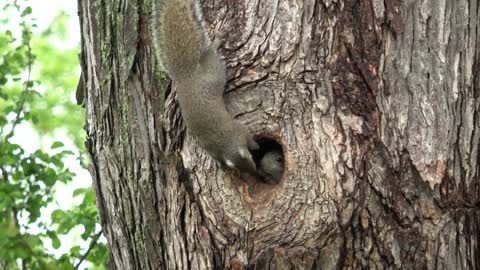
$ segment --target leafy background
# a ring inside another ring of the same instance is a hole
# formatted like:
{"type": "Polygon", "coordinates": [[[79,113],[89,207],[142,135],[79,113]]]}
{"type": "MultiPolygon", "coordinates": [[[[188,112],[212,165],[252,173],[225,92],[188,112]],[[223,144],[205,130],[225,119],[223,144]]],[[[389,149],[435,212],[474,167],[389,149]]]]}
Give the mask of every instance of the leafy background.
{"type": "Polygon", "coordinates": [[[72,26],[71,21],[79,19],[68,14],[76,13],[59,10],[54,17],[44,16],[45,9],[55,9],[54,1],[8,1],[0,7],[0,269],[107,269],[108,249],[97,221],[97,210],[94,203],[94,194],[90,186],[91,181],[85,168],[89,165],[83,144],[85,133],[84,130],[84,110],[76,105],[74,96],[80,71],[78,60],[78,26],[72,26]],[[43,2],[44,7],[37,4],[43,2]]]}

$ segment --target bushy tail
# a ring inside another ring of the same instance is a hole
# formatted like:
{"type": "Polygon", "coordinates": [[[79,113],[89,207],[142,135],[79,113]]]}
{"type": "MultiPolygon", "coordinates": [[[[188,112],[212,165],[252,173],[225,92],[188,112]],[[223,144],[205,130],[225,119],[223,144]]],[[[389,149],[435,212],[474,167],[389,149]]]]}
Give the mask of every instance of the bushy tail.
{"type": "Polygon", "coordinates": [[[191,72],[195,69],[199,62],[200,56],[210,42],[207,36],[200,6],[197,0],[153,0],[153,11],[151,21],[151,31],[153,34],[153,41],[155,48],[155,52],[157,59],[172,79],[180,75],[191,72]]]}

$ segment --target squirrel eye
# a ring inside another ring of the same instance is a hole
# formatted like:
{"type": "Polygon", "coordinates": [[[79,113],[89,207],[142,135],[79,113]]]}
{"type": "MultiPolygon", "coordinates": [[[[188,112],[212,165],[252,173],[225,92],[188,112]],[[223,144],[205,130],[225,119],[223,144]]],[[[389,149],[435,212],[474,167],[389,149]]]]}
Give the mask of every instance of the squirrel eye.
{"type": "Polygon", "coordinates": [[[277,157],[276,160],[278,162],[282,162],[283,161],[282,157],[277,157]]]}

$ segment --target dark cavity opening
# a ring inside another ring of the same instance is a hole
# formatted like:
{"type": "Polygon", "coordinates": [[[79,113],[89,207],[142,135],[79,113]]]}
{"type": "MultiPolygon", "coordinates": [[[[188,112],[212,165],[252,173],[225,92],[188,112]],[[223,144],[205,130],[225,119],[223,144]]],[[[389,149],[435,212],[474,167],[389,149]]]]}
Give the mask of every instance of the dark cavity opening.
{"type": "Polygon", "coordinates": [[[256,164],[258,172],[260,176],[260,180],[266,183],[271,184],[278,184],[281,180],[284,173],[285,164],[284,157],[283,148],[281,144],[271,138],[265,137],[254,138],[260,147],[258,150],[252,151],[252,156],[256,164]]]}

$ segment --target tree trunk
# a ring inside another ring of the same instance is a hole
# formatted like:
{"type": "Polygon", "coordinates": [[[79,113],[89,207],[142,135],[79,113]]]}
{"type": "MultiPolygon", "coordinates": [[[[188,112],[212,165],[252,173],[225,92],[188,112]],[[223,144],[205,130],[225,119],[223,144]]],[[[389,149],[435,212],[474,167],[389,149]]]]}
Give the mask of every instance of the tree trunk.
{"type": "Polygon", "coordinates": [[[79,0],[82,41],[82,78],[78,92],[85,93],[87,145],[92,160],[91,169],[102,226],[111,248],[111,269],[480,269],[480,154],[480,83],[479,76],[480,38],[478,1],[418,0],[359,0],[223,1],[203,0],[202,5],[210,35],[219,29],[227,33],[221,52],[227,63],[229,80],[225,96],[228,110],[251,129],[259,141],[269,138],[281,144],[286,162],[281,184],[271,185],[241,180],[235,173],[222,171],[185,129],[173,89],[165,84],[155,61],[148,26],[152,1],[79,0]]]}

